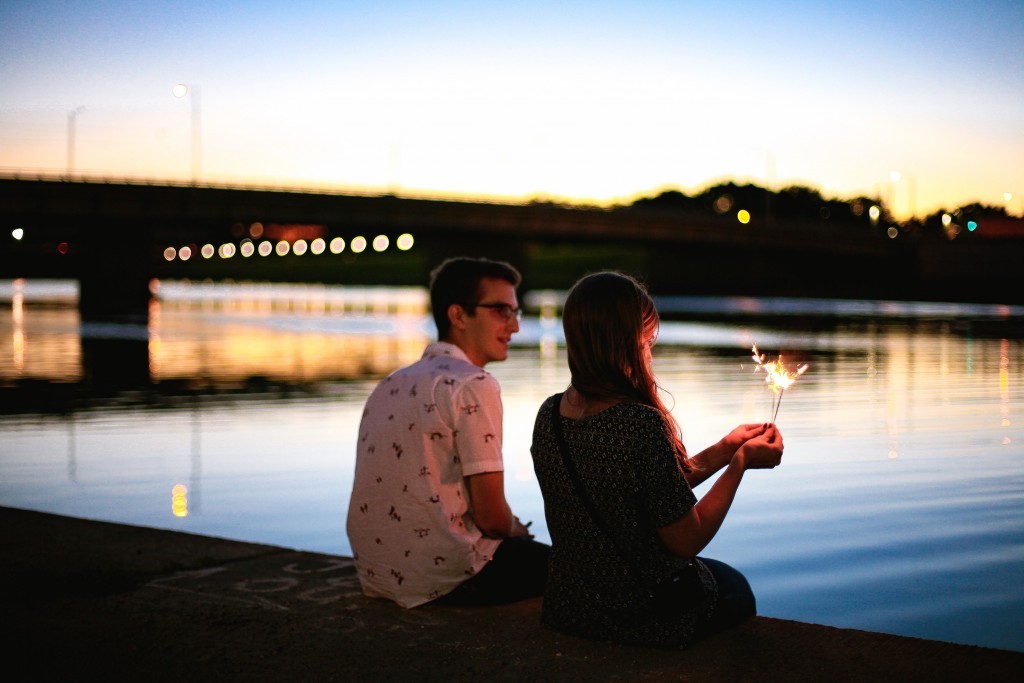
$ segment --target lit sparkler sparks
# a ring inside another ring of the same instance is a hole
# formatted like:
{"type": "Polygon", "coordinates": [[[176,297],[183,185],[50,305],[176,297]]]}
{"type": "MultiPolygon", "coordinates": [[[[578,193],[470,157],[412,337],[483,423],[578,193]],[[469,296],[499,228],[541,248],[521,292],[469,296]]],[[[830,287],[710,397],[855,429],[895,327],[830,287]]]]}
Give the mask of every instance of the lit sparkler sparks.
{"type": "Polygon", "coordinates": [[[772,410],[773,414],[771,422],[775,422],[784,391],[792,385],[810,366],[806,363],[800,366],[794,371],[790,371],[785,368],[781,354],[775,361],[766,361],[766,356],[759,353],[755,343],[752,347],[752,357],[757,365],[755,370],[763,370],[766,376],[765,380],[773,394],[772,410]]]}

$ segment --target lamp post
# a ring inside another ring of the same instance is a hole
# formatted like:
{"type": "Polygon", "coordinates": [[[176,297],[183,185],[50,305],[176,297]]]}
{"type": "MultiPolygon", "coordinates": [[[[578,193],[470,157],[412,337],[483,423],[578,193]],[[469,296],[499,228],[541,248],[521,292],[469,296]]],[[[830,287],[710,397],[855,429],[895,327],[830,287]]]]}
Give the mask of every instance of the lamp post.
{"type": "Polygon", "coordinates": [[[201,123],[200,90],[198,85],[191,85],[180,83],[173,86],[172,93],[176,98],[190,97],[191,103],[191,151],[192,183],[196,182],[200,174],[201,166],[201,123]]]}
{"type": "Polygon", "coordinates": [[[69,176],[73,173],[75,164],[75,144],[76,122],[77,116],[85,111],[85,106],[79,106],[72,110],[68,114],[67,147],[67,152],[66,171],[69,176]]]}

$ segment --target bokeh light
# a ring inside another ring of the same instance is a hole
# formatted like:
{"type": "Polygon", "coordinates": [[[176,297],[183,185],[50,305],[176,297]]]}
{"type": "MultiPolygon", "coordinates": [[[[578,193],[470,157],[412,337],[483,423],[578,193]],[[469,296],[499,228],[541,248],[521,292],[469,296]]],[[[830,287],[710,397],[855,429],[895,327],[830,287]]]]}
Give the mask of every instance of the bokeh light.
{"type": "Polygon", "coordinates": [[[412,248],[414,243],[414,239],[412,235],[408,233],[404,233],[398,237],[396,241],[396,245],[398,249],[403,251],[407,251],[412,248]]]}
{"type": "Polygon", "coordinates": [[[345,239],[338,237],[336,237],[331,240],[330,245],[330,250],[332,254],[339,254],[344,251],[345,247],[345,239]]]}
{"type": "Polygon", "coordinates": [[[367,245],[367,240],[361,236],[357,236],[351,240],[350,246],[352,253],[362,253],[366,249],[367,245]]]}
{"type": "Polygon", "coordinates": [[[383,252],[388,248],[389,244],[389,238],[385,235],[379,235],[374,238],[372,245],[374,250],[378,252],[383,252]]]}
{"type": "Polygon", "coordinates": [[[186,517],[188,513],[187,487],[181,484],[177,484],[172,489],[172,514],[177,517],[186,517]]]}

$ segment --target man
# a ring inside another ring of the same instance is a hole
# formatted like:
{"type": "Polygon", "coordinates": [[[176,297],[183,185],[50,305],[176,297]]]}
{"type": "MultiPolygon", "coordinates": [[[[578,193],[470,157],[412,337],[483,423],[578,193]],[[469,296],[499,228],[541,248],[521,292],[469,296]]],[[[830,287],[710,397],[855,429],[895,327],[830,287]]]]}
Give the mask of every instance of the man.
{"type": "Polygon", "coordinates": [[[533,541],[526,527],[512,513],[504,496],[502,446],[502,408],[499,383],[482,368],[489,362],[506,360],[511,336],[519,330],[520,310],[515,292],[521,276],[510,264],[483,259],[457,258],[447,260],[431,273],[430,298],[439,341],[428,346],[420,360],[391,374],[377,386],[367,401],[360,426],[353,491],[348,512],[347,530],[363,590],[369,596],[387,597],[407,608],[430,602],[450,604],[498,604],[543,594],[549,546],[533,541]]]}

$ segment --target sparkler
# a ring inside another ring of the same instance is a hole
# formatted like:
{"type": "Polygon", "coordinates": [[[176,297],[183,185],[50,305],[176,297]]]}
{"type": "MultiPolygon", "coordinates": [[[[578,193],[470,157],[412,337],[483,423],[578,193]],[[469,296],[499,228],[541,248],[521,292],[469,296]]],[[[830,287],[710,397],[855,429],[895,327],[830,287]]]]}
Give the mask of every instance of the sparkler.
{"type": "Polygon", "coordinates": [[[766,361],[766,355],[760,354],[755,343],[752,347],[752,357],[757,365],[754,371],[763,370],[766,376],[765,380],[773,394],[772,407],[773,414],[771,422],[774,423],[781,403],[783,392],[789,387],[808,369],[809,365],[805,363],[792,372],[787,370],[783,363],[781,354],[775,361],[766,361]]]}

